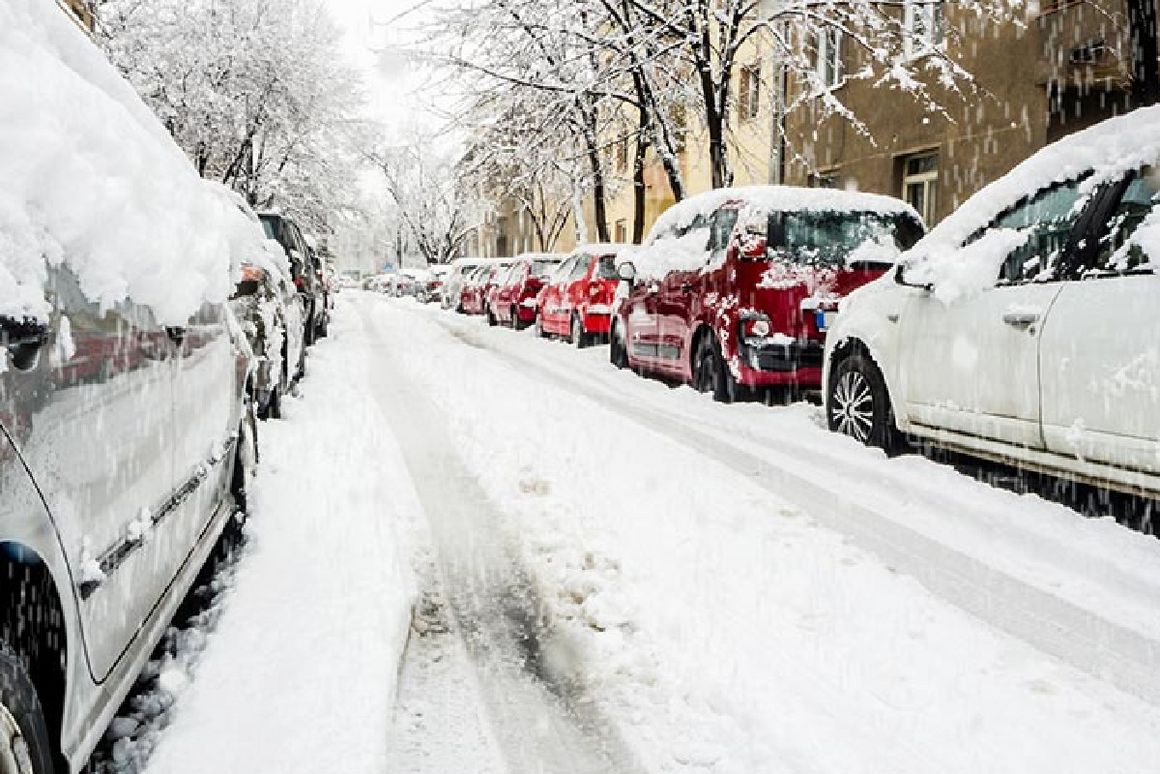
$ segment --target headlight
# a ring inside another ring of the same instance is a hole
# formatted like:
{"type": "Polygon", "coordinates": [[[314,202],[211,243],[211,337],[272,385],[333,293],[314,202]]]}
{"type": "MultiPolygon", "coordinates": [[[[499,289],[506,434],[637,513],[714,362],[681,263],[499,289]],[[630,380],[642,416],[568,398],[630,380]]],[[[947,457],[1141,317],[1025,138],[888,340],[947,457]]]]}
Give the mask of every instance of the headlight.
{"type": "Polygon", "coordinates": [[[759,337],[767,337],[771,332],[771,326],[768,320],[760,319],[755,320],[750,320],[745,323],[744,332],[746,336],[759,337]]]}

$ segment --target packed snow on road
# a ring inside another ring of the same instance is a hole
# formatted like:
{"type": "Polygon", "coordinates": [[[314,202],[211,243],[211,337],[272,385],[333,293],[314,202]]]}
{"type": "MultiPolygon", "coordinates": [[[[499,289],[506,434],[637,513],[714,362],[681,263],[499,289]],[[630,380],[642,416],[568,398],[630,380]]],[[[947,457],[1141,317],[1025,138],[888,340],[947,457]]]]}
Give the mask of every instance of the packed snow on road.
{"type": "Polygon", "coordinates": [[[156,664],[109,732],[103,771],[710,772],[1151,771],[1159,758],[1160,544],[1109,520],[1087,520],[1061,505],[993,488],[919,456],[888,457],[823,430],[817,406],[716,405],[687,388],[672,388],[611,367],[603,350],[585,352],[417,304],[354,292],[341,299],[332,339],[320,344],[298,395],[287,400],[286,421],[267,433],[245,542],[196,634],[156,664]]]}

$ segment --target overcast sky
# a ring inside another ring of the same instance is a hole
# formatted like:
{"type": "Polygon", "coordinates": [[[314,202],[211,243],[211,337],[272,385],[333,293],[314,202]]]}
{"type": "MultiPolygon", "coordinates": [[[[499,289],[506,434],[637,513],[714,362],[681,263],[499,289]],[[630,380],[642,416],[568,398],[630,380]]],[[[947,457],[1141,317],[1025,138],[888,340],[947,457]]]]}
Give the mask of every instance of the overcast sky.
{"type": "Polygon", "coordinates": [[[410,125],[423,122],[421,107],[411,94],[418,81],[418,74],[409,71],[405,57],[399,54],[399,48],[411,39],[411,30],[423,19],[422,0],[325,0],[336,20],[345,32],[345,49],[350,60],[364,75],[367,92],[369,116],[385,123],[389,134],[401,133],[410,125]]]}

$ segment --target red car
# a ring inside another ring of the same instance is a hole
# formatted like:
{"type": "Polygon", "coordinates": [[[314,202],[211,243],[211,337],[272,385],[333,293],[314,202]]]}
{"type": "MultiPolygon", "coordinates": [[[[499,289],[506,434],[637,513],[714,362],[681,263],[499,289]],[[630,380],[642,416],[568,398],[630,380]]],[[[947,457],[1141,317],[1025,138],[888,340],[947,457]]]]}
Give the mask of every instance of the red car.
{"type": "Polygon", "coordinates": [[[554,273],[538,297],[536,323],[541,336],[554,335],[564,336],[577,347],[585,347],[597,337],[605,337],[609,334],[612,303],[620,281],[617,272],[617,257],[628,246],[613,244],[598,244],[580,247],[565,260],[554,273]]]}
{"type": "Polygon", "coordinates": [[[619,298],[609,343],[612,364],[680,380],[723,401],[733,400],[739,386],[821,388],[824,337],[837,312],[839,299],[889,270],[899,253],[915,244],[926,230],[918,214],[902,201],[884,196],[831,190],[767,186],[715,191],[684,201],[661,216],[633,262],[620,267],[620,277],[633,284],[625,297],[619,298]]]}
{"type": "Polygon", "coordinates": [[[488,322],[492,325],[504,324],[514,329],[523,328],[535,322],[538,296],[549,276],[561,264],[562,256],[549,254],[526,254],[518,257],[508,272],[499,276],[488,300],[488,322]]]}
{"type": "Polygon", "coordinates": [[[480,266],[470,274],[464,283],[460,292],[459,312],[470,315],[482,315],[486,312],[487,299],[492,287],[501,270],[505,270],[512,264],[506,263],[491,262],[480,266]]]}

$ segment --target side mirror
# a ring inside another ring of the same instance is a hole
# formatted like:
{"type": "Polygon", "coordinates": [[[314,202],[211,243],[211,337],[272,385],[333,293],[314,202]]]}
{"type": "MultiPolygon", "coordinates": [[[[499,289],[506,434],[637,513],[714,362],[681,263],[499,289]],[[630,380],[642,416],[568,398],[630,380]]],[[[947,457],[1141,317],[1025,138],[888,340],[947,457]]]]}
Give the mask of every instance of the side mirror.
{"type": "Polygon", "coordinates": [[[0,343],[9,353],[14,367],[23,371],[32,369],[36,364],[39,351],[49,339],[49,328],[45,323],[27,318],[16,319],[9,317],[0,317],[0,343]]]}
{"type": "Polygon", "coordinates": [[[635,266],[631,261],[627,261],[620,264],[617,268],[617,274],[620,280],[622,281],[631,283],[635,281],[637,275],[635,266]]]}
{"type": "Polygon", "coordinates": [[[911,287],[922,289],[928,292],[932,292],[934,288],[932,283],[917,283],[910,281],[906,278],[906,273],[907,265],[903,263],[898,263],[895,268],[894,279],[897,284],[902,286],[911,287]]]}

